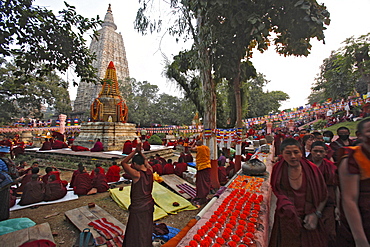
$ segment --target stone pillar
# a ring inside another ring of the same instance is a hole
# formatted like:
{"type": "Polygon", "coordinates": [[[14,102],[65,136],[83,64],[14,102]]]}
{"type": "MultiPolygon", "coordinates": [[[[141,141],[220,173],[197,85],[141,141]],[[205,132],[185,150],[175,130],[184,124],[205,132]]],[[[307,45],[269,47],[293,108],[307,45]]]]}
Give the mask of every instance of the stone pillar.
{"type": "Polygon", "coordinates": [[[65,130],[65,127],[67,115],[63,114],[60,114],[59,116],[60,124],[60,128],[59,132],[62,134],[64,134],[65,130]]]}

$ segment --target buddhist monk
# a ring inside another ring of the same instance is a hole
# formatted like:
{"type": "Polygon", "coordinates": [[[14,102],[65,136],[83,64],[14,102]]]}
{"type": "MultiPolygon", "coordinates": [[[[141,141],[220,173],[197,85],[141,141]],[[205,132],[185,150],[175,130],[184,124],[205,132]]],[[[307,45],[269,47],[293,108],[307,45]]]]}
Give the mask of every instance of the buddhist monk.
{"type": "Polygon", "coordinates": [[[152,170],[153,168],[153,174],[155,171],[158,175],[162,175],[163,173],[163,169],[161,164],[160,164],[159,160],[154,159],[156,160],[153,161],[152,170]]]}
{"type": "Polygon", "coordinates": [[[109,185],[108,187],[106,176],[104,174],[100,173],[100,169],[98,168],[94,169],[95,173],[92,179],[92,187],[97,189],[97,191],[98,193],[105,192],[109,189],[109,185]]]}
{"type": "Polygon", "coordinates": [[[116,182],[120,180],[120,167],[116,164],[118,163],[114,161],[107,171],[106,176],[107,182],[116,182]]]}
{"type": "Polygon", "coordinates": [[[132,183],[130,197],[131,203],[129,207],[129,216],[125,233],[125,239],[124,237],[123,247],[145,247],[152,246],[153,221],[154,201],[152,197],[153,179],[153,174],[152,169],[145,157],[141,151],[141,144],[139,143],[136,148],[136,150],[132,152],[123,160],[121,164],[125,172],[131,175],[132,179],[132,183]],[[132,168],[128,163],[132,158],[132,168]]]}
{"type": "Polygon", "coordinates": [[[18,192],[23,192],[26,184],[30,182],[31,180],[32,182],[32,176],[35,175],[39,176],[39,168],[37,167],[33,167],[31,171],[32,172],[27,174],[21,179],[20,183],[21,183],[20,187],[15,190],[18,192]]]}
{"type": "Polygon", "coordinates": [[[218,164],[218,177],[220,185],[222,185],[222,186],[226,184],[228,180],[227,177],[226,169],[224,164],[219,159],[218,164]]]}
{"type": "Polygon", "coordinates": [[[45,170],[46,174],[41,177],[41,180],[46,184],[48,183],[49,179],[50,176],[53,175],[55,176],[56,180],[60,181],[63,185],[63,186],[67,186],[68,184],[69,183],[65,180],[61,180],[60,176],[61,174],[61,173],[57,168],[53,166],[54,167],[46,167],[45,170]]]}
{"type": "Polygon", "coordinates": [[[145,140],[142,145],[144,151],[150,151],[151,147],[151,146],[148,140],[145,140]]]}
{"type": "Polygon", "coordinates": [[[342,209],[340,219],[341,224],[340,225],[337,234],[337,247],[354,246],[369,246],[370,236],[370,192],[370,171],[369,167],[370,161],[370,118],[366,118],[359,123],[357,127],[359,138],[363,141],[357,146],[348,147],[344,148],[344,155],[339,158],[339,165],[338,169],[341,195],[341,201],[342,209]]]}
{"type": "Polygon", "coordinates": [[[52,148],[52,144],[49,139],[46,138],[43,144],[42,143],[42,147],[38,150],[40,151],[47,150],[51,150],[52,148]]]}
{"type": "Polygon", "coordinates": [[[31,181],[27,183],[24,187],[24,188],[19,205],[23,206],[32,204],[40,202],[44,200],[45,188],[45,186],[43,182],[39,180],[39,178],[38,174],[32,174],[31,181]]]}
{"type": "Polygon", "coordinates": [[[77,145],[72,145],[71,148],[71,150],[76,152],[83,151],[90,151],[90,150],[89,148],[77,145]]]}
{"type": "Polygon", "coordinates": [[[174,167],[172,163],[172,159],[168,159],[167,162],[163,168],[163,175],[165,175],[174,174],[175,170],[174,172],[174,167]]]}
{"type": "Polygon", "coordinates": [[[174,170],[176,175],[182,178],[183,178],[183,174],[186,170],[187,172],[187,164],[184,162],[182,157],[181,157],[178,162],[173,165],[175,165],[175,169],[174,170]]]}
{"type": "Polygon", "coordinates": [[[68,148],[68,147],[67,143],[64,142],[57,139],[55,139],[52,143],[52,149],[57,149],[68,148]]]}
{"type": "Polygon", "coordinates": [[[124,144],[123,148],[123,152],[121,153],[126,154],[130,154],[132,151],[132,142],[129,140],[127,140],[124,144]]]}
{"type": "Polygon", "coordinates": [[[197,146],[192,145],[192,151],[197,152],[196,157],[196,167],[197,171],[196,178],[196,196],[193,202],[198,206],[207,203],[207,197],[210,191],[211,187],[211,180],[210,175],[211,171],[210,150],[207,146],[203,145],[203,141],[199,139],[196,143],[197,146]]]}
{"type": "Polygon", "coordinates": [[[48,182],[45,186],[45,195],[44,200],[47,201],[52,201],[57,200],[62,198],[67,194],[67,190],[65,186],[63,185],[61,180],[57,180],[55,175],[53,174],[48,177],[48,182]]]}
{"type": "Polygon", "coordinates": [[[78,165],[78,169],[73,172],[71,180],[69,187],[72,188],[73,188],[75,179],[78,174],[80,174],[80,170],[79,168],[84,166],[82,165],[84,164],[80,163],[78,165]]]}
{"type": "Polygon", "coordinates": [[[132,142],[132,147],[136,147],[138,143],[138,141],[136,137],[135,137],[133,141],[132,142]]]}
{"type": "Polygon", "coordinates": [[[84,166],[80,166],[82,167],[79,167],[79,174],[77,175],[76,176],[74,180],[73,187],[74,193],[78,195],[87,195],[89,191],[93,188],[92,185],[92,180],[90,176],[87,172],[85,167],[84,166]]]}
{"type": "Polygon", "coordinates": [[[193,157],[191,153],[192,152],[189,152],[185,154],[185,160],[184,160],[186,163],[191,162],[193,162],[193,157]]]}
{"type": "Polygon", "coordinates": [[[90,149],[91,152],[100,152],[104,151],[104,147],[102,142],[101,142],[99,138],[98,138],[93,147],[93,148],[90,149]]]}
{"type": "Polygon", "coordinates": [[[281,144],[282,159],[274,165],[271,177],[271,186],[273,191],[277,198],[276,208],[273,227],[271,234],[269,245],[271,247],[284,247],[289,246],[312,247],[326,247],[328,243],[326,234],[321,221],[322,213],[321,213],[325,206],[327,197],[327,190],[325,181],[318,167],[303,157],[302,149],[300,144],[297,140],[290,138],[286,138],[281,144]]]}
{"type": "Polygon", "coordinates": [[[337,169],[333,162],[325,158],[327,154],[327,147],[325,143],[321,141],[316,141],[311,144],[311,160],[320,170],[324,178],[327,188],[328,192],[328,196],[326,204],[322,212],[322,220],[329,241],[328,246],[331,247],[335,247],[336,235],[336,222],[335,218],[336,200],[337,181],[336,176],[336,171],[337,169]]]}
{"type": "MultiPolygon", "coordinates": [[[[105,175],[105,171],[104,168],[100,167],[103,165],[99,163],[95,165],[95,168],[98,168],[100,171],[100,173],[105,175]]],[[[95,174],[95,169],[91,171],[90,177],[93,178],[95,174]]]]}

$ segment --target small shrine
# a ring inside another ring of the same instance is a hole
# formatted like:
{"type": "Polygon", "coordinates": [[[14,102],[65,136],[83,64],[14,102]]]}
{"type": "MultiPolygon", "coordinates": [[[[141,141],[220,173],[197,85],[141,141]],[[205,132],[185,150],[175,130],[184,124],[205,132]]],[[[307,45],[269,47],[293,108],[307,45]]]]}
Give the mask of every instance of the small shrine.
{"type": "Polygon", "coordinates": [[[96,97],[91,106],[91,111],[90,115],[93,122],[119,122],[126,123],[128,116],[128,108],[120,93],[116,72],[116,69],[112,61],[108,65],[102,87],[97,99],[96,97]]]}
{"type": "Polygon", "coordinates": [[[122,97],[119,90],[118,81],[116,73],[116,69],[112,61],[108,65],[103,81],[101,90],[98,96],[91,105],[90,117],[92,121],[81,125],[80,133],[78,137],[74,140],[74,144],[90,148],[94,145],[95,141],[99,138],[103,144],[105,151],[113,151],[122,150],[124,142],[127,140],[132,140],[137,137],[135,124],[127,123],[128,115],[128,108],[125,101],[122,97]]]}

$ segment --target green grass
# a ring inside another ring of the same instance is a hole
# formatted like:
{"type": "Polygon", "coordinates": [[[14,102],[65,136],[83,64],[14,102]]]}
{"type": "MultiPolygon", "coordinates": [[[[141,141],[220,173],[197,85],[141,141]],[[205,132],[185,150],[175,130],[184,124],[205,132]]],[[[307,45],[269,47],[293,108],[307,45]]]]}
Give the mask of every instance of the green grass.
{"type": "Polygon", "coordinates": [[[324,129],[323,131],[328,130],[332,131],[335,134],[333,135],[337,135],[337,129],[340,127],[348,127],[346,128],[350,129],[350,136],[352,137],[356,137],[355,133],[357,129],[357,125],[362,119],[355,122],[344,122],[336,124],[324,129]]]}

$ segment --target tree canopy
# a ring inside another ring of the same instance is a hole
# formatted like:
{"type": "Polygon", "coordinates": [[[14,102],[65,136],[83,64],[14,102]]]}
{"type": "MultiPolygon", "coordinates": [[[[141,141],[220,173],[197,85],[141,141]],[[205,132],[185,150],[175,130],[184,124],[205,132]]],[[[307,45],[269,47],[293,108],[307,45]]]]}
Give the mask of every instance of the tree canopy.
{"type": "Polygon", "coordinates": [[[320,68],[320,73],[312,87],[312,92],[309,98],[309,102],[312,103],[332,98],[333,100],[338,99],[346,98],[350,95],[352,95],[356,92],[363,94],[370,91],[370,55],[369,51],[370,43],[370,32],[369,34],[361,36],[357,38],[352,37],[347,39],[343,42],[344,46],[335,51],[333,51],[329,57],[324,60],[320,68]]]}
{"type": "Polygon", "coordinates": [[[62,10],[56,16],[52,11],[42,7],[32,5],[33,0],[9,0],[0,2],[0,56],[5,57],[13,57],[15,64],[19,69],[16,73],[17,76],[21,76],[28,81],[32,81],[31,75],[41,77],[52,71],[57,70],[61,72],[66,72],[71,66],[82,81],[92,82],[96,82],[96,71],[91,64],[95,56],[90,53],[83,36],[87,32],[92,30],[93,35],[100,22],[99,17],[90,19],[84,17],[76,13],[75,7],[69,5],[65,2],[66,8],[62,10]]]}

